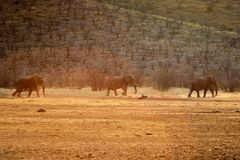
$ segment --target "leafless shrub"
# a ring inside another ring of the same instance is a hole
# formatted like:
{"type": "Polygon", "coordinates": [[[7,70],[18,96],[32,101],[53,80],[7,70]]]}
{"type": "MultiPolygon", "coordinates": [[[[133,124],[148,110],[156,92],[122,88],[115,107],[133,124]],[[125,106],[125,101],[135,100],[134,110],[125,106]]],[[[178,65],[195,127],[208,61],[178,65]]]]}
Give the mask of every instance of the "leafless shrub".
{"type": "Polygon", "coordinates": [[[145,76],[140,72],[142,71],[138,71],[134,73],[133,72],[133,76],[135,80],[135,81],[139,87],[142,87],[143,86],[145,81],[145,76]]]}
{"type": "Polygon", "coordinates": [[[160,90],[165,91],[169,89],[175,85],[175,79],[176,73],[171,69],[161,68],[163,69],[160,69],[155,75],[154,73],[153,80],[153,87],[160,90]]]}
{"type": "Polygon", "coordinates": [[[239,79],[240,81],[240,75],[239,70],[233,69],[232,68],[230,69],[226,72],[222,73],[221,76],[218,77],[219,87],[225,91],[228,92],[234,92],[239,90],[240,88],[240,84],[239,79]]]}
{"type": "Polygon", "coordinates": [[[13,81],[11,76],[7,70],[5,69],[4,69],[0,71],[0,78],[1,76],[0,81],[0,88],[8,88],[12,86],[13,84],[13,82],[11,81],[13,81]]]}
{"type": "MultiPolygon", "coordinates": [[[[96,70],[90,69],[92,70],[86,69],[72,69],[68,71],[62,71],[64,70],[57,72],[53,71],[53,72],[46,74],[39,74],[43,76],[46,83],[47,87],[62,87],[75,88],[80,89],[89,86],[92,88],[92,91],[100,91],[105,89],[105,79],[107,75],[108,74],[104,71],[100,70],[96,70]]],[[[62,69],[57,69],[60,70],[62,69]]]]}
{"type": "Polygon", "coordinates": [[[105,78],[107,77],[107,73],[104,71],[97,70],[94,70],[90,71],[88,76],[89,78],[90,85],[92,89],[92,91],[100,91],[105,89],[105,78]]]}
{"type": "Polygon", "coordinates": [[[239,39],[238,37],[227,40],[226,38],[227,43],[225,45],[224,49],[222,49],[226,56],[224,60],[222,61],[220,69],[222,72],[221,71],[221,76],[219,76],[219,83],[220,87],[226,91],[233,92],[234,92],[240,89],[240,74],[239,69],[236,68],[236,63],[232,57],[233,57],[231,48],[236,49],[236,51],[239,47],[239,39]]]}
{"type": "Polygon", "coordinates": [[[217,5],[218,1],[219,0],[212,0],[214,1],[210,1],[207,3],[206,12],[212,12],[213,11],[215,6],[217,5]]]}

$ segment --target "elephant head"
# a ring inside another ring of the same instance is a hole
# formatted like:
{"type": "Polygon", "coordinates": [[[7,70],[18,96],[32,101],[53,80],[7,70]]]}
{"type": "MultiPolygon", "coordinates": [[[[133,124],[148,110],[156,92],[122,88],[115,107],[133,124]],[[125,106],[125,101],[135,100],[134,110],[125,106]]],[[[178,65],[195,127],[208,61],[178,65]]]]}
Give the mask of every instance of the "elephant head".
{"type": "Polygon", "coordinates": [[[45,98],[45,84],[42,78],[38,76],[32,76],[32,77],[34,80],[37,86],[41,86],[42,88],[43,94],[45,98]]]}
{"type": "Polygon", "coordinates": [[[123,82],[124,82],[128,85],[130,85],[134,87],[135,91],[134,93],[136,94],[137,92],[137,86],[133,77],[129,75],[127,76],[123,76],[122,78],[123,82]]]}
{"type": "Polygon", "coordinates": [[[210,87],[216,90],[216,94],[214,95],[218,95],[218,87],[215,77],[213,76],[208,75],[207,77],[206,75],[207,80],[208,80],[210,87]]]}

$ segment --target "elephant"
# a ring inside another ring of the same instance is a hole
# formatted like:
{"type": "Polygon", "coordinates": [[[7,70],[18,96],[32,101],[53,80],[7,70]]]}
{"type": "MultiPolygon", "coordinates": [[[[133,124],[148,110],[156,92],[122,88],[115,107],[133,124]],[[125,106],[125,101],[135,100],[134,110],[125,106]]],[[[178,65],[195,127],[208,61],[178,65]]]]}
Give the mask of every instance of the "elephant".
{"type": "Polygon", "coordinates": [[[30,97],[31,94],[33,90],[36,91],[38,98],[39,96],[39,88],[37,87],[41,86],[42,87],[44,98],[45,96],[45,84],[42,78],[39,76],[33,75],[35,76],[25,77],[20,79],[16,81],[15,85],[16,91],[11,95],[14,96],[18,93],[18,96],[19,98],[22,91],[27,91],[25,90],[29,91],[28,97],[30,97]]]}
{"type": "Polygon", "coordinates": [[[201,77],[192,82],[191,85],[190,91],[188,95],[188,97],[191,97],[192,92],[195,91],[197,92],[197,96],[199,99],[200,95],[199,92],[200,90],[204,90],[204,96],[202,97],[206,97],[207,90],[210,90],[212,94],[212,97],[217,96],[218,92],[218,88],[216,80],[214,76],[208,75],[209,76],[201,77]],[[214,89],[216,92],[215,96],[214,94],[214,89]]]}
{"type": "Polygon", "coordinates": [[[119,95],[117,93],[117,89],[118,89],[122,88],[123,90],[123,91],[122,95],[126,96],[127,94],[127,89],[128,85],[130,85],[134,86],[135,92],[136,95],[137,91],[137,86],[133,77],[129,75],[125,76],[119,77],[111,77],[107,78],[106,82],[105,80],[105,85],[107,89],[107,96],[109,96],[109,94],[110,90],[114,90],[115,94],[115,96],[119,95]]]}

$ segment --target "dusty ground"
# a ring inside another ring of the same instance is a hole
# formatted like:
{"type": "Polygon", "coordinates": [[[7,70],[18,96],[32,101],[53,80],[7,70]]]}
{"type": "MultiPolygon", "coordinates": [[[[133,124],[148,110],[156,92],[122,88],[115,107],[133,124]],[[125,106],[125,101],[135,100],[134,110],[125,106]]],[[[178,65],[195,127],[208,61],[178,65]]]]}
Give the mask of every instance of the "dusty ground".
{"type": "MultiPolygon", "coordinates": [[[[21,98],[10,98],[10,90],[0,89],[0,160],[32,159],[57,160],[68,159],[95,159],[102,160],[106,159],[110,160],[121,159],[147,160],[156,159],[240,159],[240,93],[232,94],[220,92],[219,97],[202,99],[193,98],[189,99],[185,98],[188,91],[181,89],[173,89],[166,93],[160,92],[147,88],[139,90],[139,95],[131,95],[127,97],[105,97],[105,92],[95,93],[90,92],[89,89],[78,90],[64,89],[48,89],[47,98],[36,98],[34,93],[31,98],[25,98],[26,94],[21,98]],[[143,93],[150,96],[150,98],[143,100],[136,99],[143,93]],[[40,108],[45,109],[47,112],[37,112],[40,108]]],[[[131,94],[132,90],[128,92],[131,94]]]]}

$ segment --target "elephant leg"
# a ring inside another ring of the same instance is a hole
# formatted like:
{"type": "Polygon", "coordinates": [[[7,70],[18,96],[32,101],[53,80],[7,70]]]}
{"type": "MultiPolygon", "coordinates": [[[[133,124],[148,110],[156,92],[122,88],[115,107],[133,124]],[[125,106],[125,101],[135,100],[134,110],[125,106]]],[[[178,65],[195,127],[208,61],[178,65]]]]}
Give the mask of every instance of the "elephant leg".
{"type": "Polygon", "coordinates": [[[210,86],[210,90],[212,94],[212,97],[215,97],[214,93],[214,89],[211,87],[210,86]]]}
{"type": "Polygon", "coordinates": [[[115,91],[115,96],[118,96],[117,91],[115,88],[114,93],[115,91]]]}
{"type": "Polygon", "coordinates": [[[123,95],[126,96],[127,96],[127,88],[123,88],[125,87],[121,88],[123,89],[123,95]]]}
{"type": "Polygon", "coordinates": [[[188,97],[191,97],[191,95],[193,91],[191,88],[190,91],[188,95],[188,97]]]}
{"type": "Polygon", "coordinates": [[[123,92],[125,92],[124,95],[127,96],[127,89],[123,92]]]}
{"type": "Polygon", "coordinates": [[[200,94],[199,91],[195,91],[197,92],[197,98],[200,98],[200,94]]]}
{"type": "Polygon", "coordinates": [[[33,90],[31,88],[29,91],[28,97],[30,97],[33,90]]]}
{"type": "Polygon", "coordinates": [[[41,97],[39,95],[39,90],[38,89],[34,90],[36,91],[37,97],[41,97]]]}
{"type": "Polygon", "coordinates": [[[204,89],[204,97],[203,95],[204,99],[206,97],[207,89],[204,89]]]}
{"type": "Polygon", "coordinates": [[[18,91],[17,89],[12,95],[14,97],[18,91]]]}
{"type": "Polygon", "coordinates": [[[23,90],[18,90],[18,97],[20,97],[20,95],[22,91],[23,90]]]}
{"type": "Polygon", "coordinates": [[[107,96],[109,96],[110,89],[107,89],[107,96]]]}

